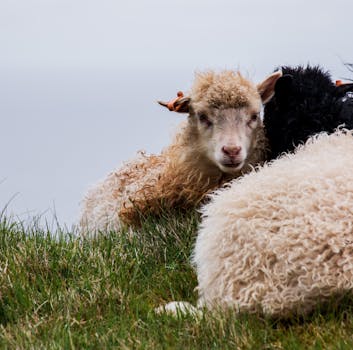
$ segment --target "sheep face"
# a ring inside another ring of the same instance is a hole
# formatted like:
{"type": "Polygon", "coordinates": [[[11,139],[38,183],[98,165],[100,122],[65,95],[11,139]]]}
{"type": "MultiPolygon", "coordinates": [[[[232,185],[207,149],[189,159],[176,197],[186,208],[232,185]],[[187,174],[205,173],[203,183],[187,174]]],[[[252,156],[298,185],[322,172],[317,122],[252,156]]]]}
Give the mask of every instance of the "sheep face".
{"type": "Polygon", "coordinates": [[[195,159],[201,159],[200,165],[206,166],[210,169],[210,164],[224,173],[235,174],[241,170],[256,143],[258,133],[263,128],[262,117],[262,105],[272,98],[276,81],[282,76],[281,72],[274,73],[257,86],[243,77],[238,72],[226,71],[219,73],[210,71],[203,73],[198,73],[189,96],[185,97],[180,91],[177,98],[167,102],[158,102],[172,111],[189,114],[187,131],[191,152],[195,159]]]}
{"type": "Polygon", "coordinates": [[[198,149],[214,164],[223,172],[231,174],[239,171],[243,166],[253,146],[256,134],[262,126],[261,105],[261,99],[258,97],[251,106],[236,108],[215,108],[195,106],[193,111],[190,113],[189,122],[196,132],[197,137],[198,149]]]}

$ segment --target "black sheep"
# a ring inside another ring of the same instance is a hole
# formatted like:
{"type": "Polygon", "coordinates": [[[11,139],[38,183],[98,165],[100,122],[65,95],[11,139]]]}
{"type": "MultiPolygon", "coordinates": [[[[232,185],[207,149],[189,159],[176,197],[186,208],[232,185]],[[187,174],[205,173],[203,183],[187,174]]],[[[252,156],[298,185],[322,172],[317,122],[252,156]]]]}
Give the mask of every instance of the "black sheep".
{"type": "Polygon", "coordinates": [[[284,152],[293,151],[296,145],[304,142],[311,136],[323,131],[332,132],[340,125],[344,124],[347,129],[353,129],[353,93],[353,84],[346,84],[336,87],[332,81],[330,75],[321,68],[317,66],[313,67],[309,66],[305,67],[289,67],[285,66],[281,68],[283,75],[277,82],[275,88],[275,95],[269,103],[265,106],[264,123],[271,151],[270,156],[271,160],[284,152]]]}

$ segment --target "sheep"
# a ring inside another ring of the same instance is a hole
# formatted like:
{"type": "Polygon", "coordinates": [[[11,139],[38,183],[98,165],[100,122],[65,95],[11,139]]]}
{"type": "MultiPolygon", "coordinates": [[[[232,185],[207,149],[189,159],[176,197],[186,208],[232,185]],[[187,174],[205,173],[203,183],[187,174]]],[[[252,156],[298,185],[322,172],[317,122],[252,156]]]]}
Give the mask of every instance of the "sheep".
{"type": "Polygon", "coordinates": [[[255,165],[266,159],[267,145],[264,135],[261,110],[263,104],[269,101],[273,95],[275,82],[283,74],[279,71],[272,74],[256,86],[237,72],[226,70],[219,73],[212,71],[197,74],[190,94],[185,97],[180,93],[178,97],[168,103],[160,102],[160,104],[175,112],[188,114],[188,119],[180,127],[179,131],[170,145],[158,155],[147,155],[143,153],[135,159],[126,163],[89,191],[83,201],[80,228],[81,232],[117,231],[122,227],[128,225],[137,226],[141,224],[141,217],[148,215],[159,215],[163,209],[179,208],[185,210],[194,208],[201,202],[207,193],[233,178],[250,170],[252,165],[255,165]]]}
{"type": "MultiPolygon", "coordinates": [[[[232,308],[240,312],[259,313],[274,317],[286,318],[291,316],[309,314],[317,304],[352,292],[353,284],[353,156],[353,131],[339,130],[332,134],[324,133],[312,137],[303,145],[298,146],[294,154],[289,153],[234,181],[226,188],[218,189],[211,197],[211,201],[202,208],[203,219],[197,237],[192,259],[196,269],[198,282],[199,306],[209,309],[232,308]]],[[[202,312],[185,302],[172,302],[156,311],[189,313],[197,316],[202,312]]]]}
{"type": "Polygon", "coordinates": [[[269,159],[273,159],[277,157],[282,153],[294,150],[297,145],[304,142],[311,136],[323,131],[332,132],[340,125],[345,124],[346,129],[353,129],[353,116],[352,99],[349,106],[345,102],[347,91],[353,91],[353,84],[345,84],[336,87],[332,81],[329,73],[318,66],[308,66],[306,67],[301,66],[293,67],[284,66],[280,68],[284,75],[276,81],[275,94],[272,100],[265,106],[264,115],[264,124],[270,148],[269,159]]]}

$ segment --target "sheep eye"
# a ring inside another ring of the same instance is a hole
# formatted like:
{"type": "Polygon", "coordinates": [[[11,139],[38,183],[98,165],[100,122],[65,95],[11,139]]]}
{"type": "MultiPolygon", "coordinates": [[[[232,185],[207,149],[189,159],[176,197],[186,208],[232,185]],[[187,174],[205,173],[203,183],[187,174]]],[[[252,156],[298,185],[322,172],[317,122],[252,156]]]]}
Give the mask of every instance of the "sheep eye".
{"type": "Polygon", "coordinates": [[[208,118],[205,114],[201,114],[200,116],[199,114],[199,118],[200,122],[208,127],[212,126],[213,124],[208,118]]]}
{"type": "Polygon", "coordinates": [[[254,114],[252,115],[250,120],[252,121],[250,122],[253,122],[257,120],[258,116],[257,114],[254,114]]]}
{"type": "Polygon", "coordinates": [[[258,117],[258,114],[255,114],[251,115],[251,116],[247,124],[247,125],[251,127],[253,123],[257,121],[258,117]]]}

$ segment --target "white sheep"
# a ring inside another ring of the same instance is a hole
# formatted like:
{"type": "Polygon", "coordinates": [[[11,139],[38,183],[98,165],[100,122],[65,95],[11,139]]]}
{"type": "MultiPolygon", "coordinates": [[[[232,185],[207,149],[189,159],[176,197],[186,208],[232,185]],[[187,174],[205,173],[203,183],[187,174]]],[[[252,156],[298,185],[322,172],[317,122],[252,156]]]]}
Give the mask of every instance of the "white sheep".
{"type": "MultiPolygon", "coordinates": [[[[239,311],[256,312],[279,317],[308,313],[318,304],[353,291],[353,132],[340,130],[330,135],[322,133],[310,139],[296,150],[295,154],[288,154],[231,183],[229,187],[215,192],[210,203],[203,207],[203,220],[198,234],[193,257],[198,279],[199,305],[211,309],[217,307],[232,307],[239,311]]],[[[198,315],[198,311],[188,303],[173,302],[156,310],[174,313],[178,311],[198,315]]]]}
{"type": "Polygon", "coordinates": [[[239,175],[265,159],[267,148],[266,140],[264,136],[261,109],[263,104],[272,97],[275,83],[282,73],[276,72],[256,86],[236,72],[226,71],[219,73],[210,71],[197,74],[190,94],[186,97],[180,96],[168,103],[160,103],[171,110],[181,113],[188,113],[188,121],[184,122],[172,143],[159,155],[141,155],[113,172],[94,188],[90,190],[83,201],[83,209],[80,224],[82,233],[112,230],[119,230],[123,224],[138,225],[142,215],[159,214],[163,208],[169,209],[173,208],[190,209],[198,205],[208,192],[217,188],[227,181],[239,175]]]}

